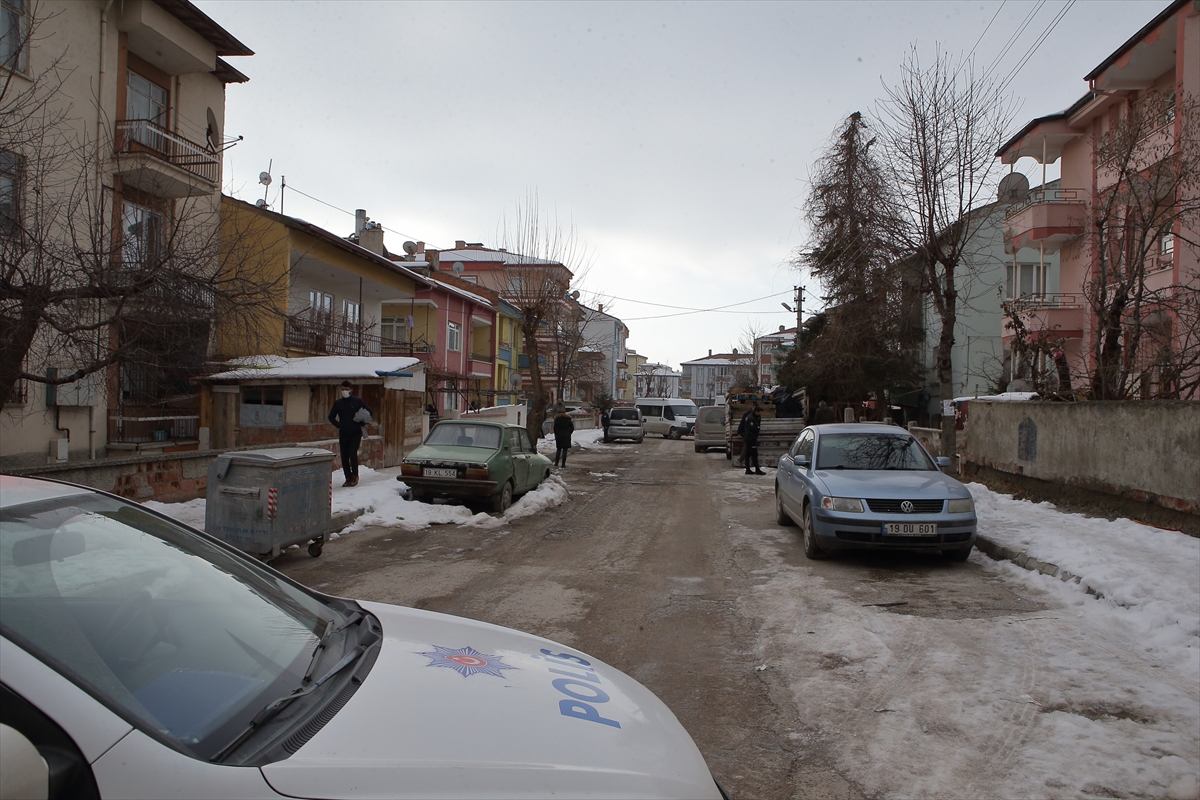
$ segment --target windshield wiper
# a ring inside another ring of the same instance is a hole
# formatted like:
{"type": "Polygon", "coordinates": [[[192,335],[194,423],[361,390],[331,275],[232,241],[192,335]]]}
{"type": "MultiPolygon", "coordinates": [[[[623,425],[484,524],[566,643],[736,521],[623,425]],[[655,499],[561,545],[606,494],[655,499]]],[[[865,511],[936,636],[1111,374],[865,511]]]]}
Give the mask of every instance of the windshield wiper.
{"type": "Polygon", "coordinates": [[[339,625],[331,621],[327,624],[312,653],[310,663],[302,679],[302,685],[308,682],[318,663],[320,655],[327,647],[328,641],[333,634],[345,629],[362,619],[363,611],[355,611],[345,617],[339,625]]]}
{"type": "Polygon", "coordinates": [[[248,738],[293,701],[310,694],[349,665],[359,660],[369,647],[369,644],[360,644],[344,656],[323,676],[310,684],[297,689],[291,693],[266,705],[252,718],[245,729],[233,740],[208,760],[217,764],[227,755],[235,750],[248,738]]]}

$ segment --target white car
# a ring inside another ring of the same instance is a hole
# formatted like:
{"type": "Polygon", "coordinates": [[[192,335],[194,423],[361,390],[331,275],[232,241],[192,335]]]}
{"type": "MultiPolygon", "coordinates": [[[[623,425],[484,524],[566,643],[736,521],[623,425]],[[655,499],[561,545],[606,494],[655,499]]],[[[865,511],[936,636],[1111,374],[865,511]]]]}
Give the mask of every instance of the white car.
{"type": "Polygon", "coordinates": [[[6,794],[48,797],[245,798],[724,797],[694,743],[668,708],[646,688],[607,664],[561,644],[490,624],[407,608],[335,598],[308,589],[215,539],[123,499],[75,485],[0,475],[0,782],[6,794]]]}

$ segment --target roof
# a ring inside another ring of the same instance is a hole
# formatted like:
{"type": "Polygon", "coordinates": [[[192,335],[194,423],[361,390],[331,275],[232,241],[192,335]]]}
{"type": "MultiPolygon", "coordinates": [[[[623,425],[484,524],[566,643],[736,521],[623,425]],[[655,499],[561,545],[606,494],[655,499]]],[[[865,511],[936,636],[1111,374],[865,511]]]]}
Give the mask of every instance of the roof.
{"type": "Polygon", "coordinates": [[[154,0],[156,4],[201,36],[215,48],[218,56],[251,56],[256,54],[188,0],[154,0]]]}
{"type": "Polygon", "coordinates": [[[536,265],[557,266],[567,269],[560,261],[529,256],[492,249],[482,248],[469,248],[454,250],[443,250],[439,252],[439,260],[443,263],[451,263],[455,261],[464,261],[498,263],[502,263],[506,265],[536,265]]]}
{"type": "Polygon", "coordinates": [[[752,354],[716,354],[693,360],[681,362],[681,365],[705,366],[709,365],[718,366],[728,366],[732,364],[752,363],[753,359],[752,354]]]}
{"type": "Polygon", "coordinates": [[[274,220],[288,227],[308,234],[339,249],[384,267],[413,281],[422,288],[431,288],[434,284],[422,275],[404,266],[404,262],[395,262],[385,257],[320,227],[300,219],[281,214],[223,194],[223,199],[239,204],[252,212],[274,220]]]}
{"type": "Polygon", "coordinates": [[[1119,59],[1139,42],[1151,33],[1155,28],[1181,8],[1194,0],[1175,0],[1110,55],[1088,74],[1084,76],[1084,80],[1091,81],[1100,76],[1105,70],[1119,59]]]}
{"type": "Polygon", "coordinates": [[[430,277],[427,280],[438,287],[450,292],[466,298],[478,304],[486,306],[489,308],[494,308],[493,304],[487,299],[481,296],[459,288],[430,277]]]}
{"type": "Polygon", "coordinates": [[[420,363],[419,359],[410,357],[340,356],[289,358],[271,355],[238,358],[230,362],[235,369],[209,376],[207,382],[225,382],[305,380],[337,381],[350,379],[383,381],[377,372],[403,372],[420,363]]]}

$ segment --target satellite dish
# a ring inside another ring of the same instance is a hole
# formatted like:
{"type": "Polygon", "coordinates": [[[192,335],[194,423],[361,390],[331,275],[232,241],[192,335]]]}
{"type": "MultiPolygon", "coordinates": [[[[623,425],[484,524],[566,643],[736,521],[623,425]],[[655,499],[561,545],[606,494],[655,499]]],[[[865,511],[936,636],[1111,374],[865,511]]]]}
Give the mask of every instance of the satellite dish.
{"type": "Polygon", "coordinates": [[[410,255],[417,253],[417,246],[415,242],[411,241],[405,241],[402,246],[404,252],[410,255]]]}
{"type": "Polygon", "coordinates": [[[456,261],[451,265],[452,272],[456,275],[460,275],[464,272],[465,268],[464,264],[460,261],[456,261]]]}
{"type": "Polygon", "coordinates": [[[261,185],[268,186],[272,183],[272,177],[269,172],[264,171],[260,173],[259,178],[259,182],[261,185]]]}
{"type": "Polygon", "coordinates": [[[516,372],[511,372],[508,380],[510,388],[515,389],[519,388],[522,383],[522,376],[516,372]]]}
{"type": "Polygon", "coordinates": [[[265,208],[269,205],[265,199],[258,199],[256,202],[256,206],[260,208],[265,208]]]}
{"type": "Polygon", "coordinates": [[[570,297],[575,300],[578,300],[580,296],[580,292],[577,290],[571,292],[570,297]]]}
{"type": "Polygon", "coordinates": [[[206,139],[210,149],[215,151],[221,149],[221,139],[220,132],[216,116],[212,108],[210,106],[207,110],[207,120],[206,139]]]}
{"type": "Polygon", "coordinates": [[[1006,175],[1001,179],[998,189],[998,201],[1002,203],[1022,203],[1029,195],[1029,182],[1025,175],[1021,173],[1014,172],[1006,175]]]}

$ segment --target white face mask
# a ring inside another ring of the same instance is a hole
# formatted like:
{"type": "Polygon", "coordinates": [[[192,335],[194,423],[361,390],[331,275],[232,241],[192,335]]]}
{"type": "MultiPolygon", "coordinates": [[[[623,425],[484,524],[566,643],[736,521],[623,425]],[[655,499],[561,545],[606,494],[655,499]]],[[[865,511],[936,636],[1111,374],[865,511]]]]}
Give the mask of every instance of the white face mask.
{"type": "Polygon", "coordinates": [[[341,396],[344,398],[348,398],[351,394],[350,390],[346,389],[342,389],[344,390],[341,390],[341,396]]]}

